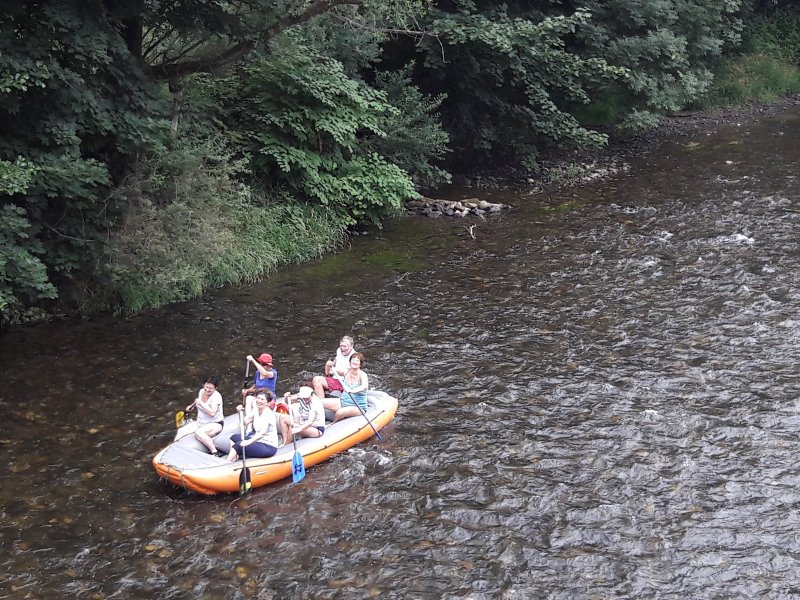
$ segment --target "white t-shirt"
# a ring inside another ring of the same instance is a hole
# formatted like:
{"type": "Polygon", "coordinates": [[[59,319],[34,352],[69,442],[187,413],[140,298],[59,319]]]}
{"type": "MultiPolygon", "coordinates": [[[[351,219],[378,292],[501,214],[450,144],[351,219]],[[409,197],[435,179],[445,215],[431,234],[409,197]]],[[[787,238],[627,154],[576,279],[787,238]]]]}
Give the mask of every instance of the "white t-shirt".
{"type": "Polygon", "coordinates": [[[253,439],[259,442],[277,447],[278,445],[278,434],[275,413],[269,407],[265,407],[263,412],[259,413],[259,411],[256,407],[253,414],[253,424],[254,434],[253,439]]]}
{"type": "Polygon", "coordinates": [[[200,388],[196,402],[197,406],[197,424],[200,425],[222,421],[223,419],[223,400],[221,395],[216,389],[212,394],[207,402],[203,402],[204,389],[200,388]],[[208,408],[210,410],[214,411],[214,415],[209,415],[206,411],[202,410],[201,406],[208,408]]]}
{"type": "Polygon", "coordinates": [[[340,348],[337,348],[336,355],[333,367],[332,376],[337,379],[341,380],[350,368],[350,357],[356,352],[355,348],[351,348],[351,352],[347,355],[343,355],[340,348]]]}
{"type": "Polygon", "coordinates": [[[300,420],[298,424],[303,425],[308,421],[310,417],[313,417],[312,427],[325,427],[325,410],[322,402],[314,393],[306,400],[299,399],[298,402],[292,405],[292,409],[296,420],[300,420]]]}

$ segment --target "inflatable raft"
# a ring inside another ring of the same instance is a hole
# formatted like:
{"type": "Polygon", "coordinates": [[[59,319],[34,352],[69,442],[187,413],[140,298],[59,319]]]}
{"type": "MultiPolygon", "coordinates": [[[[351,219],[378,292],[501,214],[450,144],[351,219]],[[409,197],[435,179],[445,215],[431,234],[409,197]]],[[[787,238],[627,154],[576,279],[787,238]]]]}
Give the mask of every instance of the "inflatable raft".
{"type": "MultiPolygon", "coordinates": [[[[241,460],[232,463],[223,458],[212,455],[191,435],[165,446],[153,459],[152,463],[158,475],[175,485],[207,495],[238,492],[240,477],[243,465],[241,460]]],[[[345,419],[331,426],[329,422],[322,437],[297,439],[296,447],[301,453],[306,468],[317,464],[332,456],[372,437],[374,433],[370,423],[378,431],[391,421],[399,407],[397,399],[381,391],[368,391],[367,396],[368,408],[365,412],[366,420],[362,415],[345,419]]],[[[246,458],[246,465],[250,472],[253,488],[262,486],[291,477],[294,446],[290,443],[279,449],[272,458],[246,458]]],[[[219,451],[226,453],[230,451],[230,436],[239,431],[238,412],[224,418],[224,430],[213,439],[219,451]]]]}

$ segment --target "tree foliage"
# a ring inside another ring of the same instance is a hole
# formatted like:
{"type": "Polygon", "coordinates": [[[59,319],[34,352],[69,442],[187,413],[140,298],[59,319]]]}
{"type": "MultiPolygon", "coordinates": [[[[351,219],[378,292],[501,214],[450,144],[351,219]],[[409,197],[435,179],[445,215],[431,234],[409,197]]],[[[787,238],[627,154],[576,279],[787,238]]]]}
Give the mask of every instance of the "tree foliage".
{"type": "Polygon", "coordinates": [[[386,114],[383,127],[384,135],[366,136],[363,142],[364,147],[376,152],[409,173],[417,186],[427,190],[451,181],[451,175],[440,166],[446,159],[449,152],[450,136],[441,126],[439,110],[447,95],[441,94],[434,97],[424,94],[412,81],[413,62],[401,70],[377,73],[375,85],[386,94],[389,103],[397,109],[386,114]]]}
{"type": "MultiPolygon", "coordinates": [[[[417,195],[409,174],[360,142],[364,136],[385,137],[384,125],[400,111],[390,104],[385,93],[347,75],[338,61],[317,54],[314,50],[288,39],[284,47],[275,49],[268,57],[258,56],[226,79],[224,85],[205,85],[202,92],[213,95],[220,91],[227,99],[232,95],[237,98],[236,106],[217,117],[250,158],[253,176],[274,186],[289,186],[299,197],[315,202],[345,216],[351,225],[361,221],[379,222],[381,216],[399,208],[404,201],[417,195]]],[[[219,107],[226,103],[215,97],[210,103],[219,107]]]]}
{"type": "MultiPolygon", "coordinates": [[[[59,288],[63,305],[87,306],[87,298],[104,298],[115,285],[104,268],[116,258],[109,243],[130,220],[133,203],[120,190],[136,173],[138,163],[168,155],[178,126],[185,80],[203,72],[217,74],[245,60],[255,49],[266,49],[269,41],[299,26],[309,26],[324,15],[346,19],[350,31],[390,18],[396,23],[421,6],[414,0],[390,4],[383,2],[314,1],[302,3],[258,0],[230,3],[189,0],[173,3],[136,0],[43,0],[5,5],[0,14],[0,121],[4,134],[0,142],[0,180],[3,203],[17,218],[7,221],[7,236],[14,241],[14,254],[3,263],[8,289],[2,313],[6,321],[27,303],[51,299],[59,288]],[[44,265],[47,269],[27,279],[13,265],[44,265]],[[29,285],[43,277],[43,285],[29,285]]],[[[353,179],[359,168],[372,174],[376,166],[414,192],[402,170],[368,153],[345,176],[353,179]]],[[[353,221],[369,213],[369,204],[378,205],[381,197],[374,195],[354,203],[353,221]]],[[[185,200],[170,197],[166,186],[158,205],[185,200]]],[[[213,134],[218,124],[209,116],[208,133],[213,134]]]]}
{"type": "Polygon", "coordinates": [[[209,285],[255,278],[267,270],[327,247],[348,224],[375,222],[396,210],[421,187],[447,182],[446,160],[462,169],[509,167],[533,169],[549,149],[602,145],[606,137],[591,129],[589,114],[605,104],[612,122],[640,129],[653,124],[660,114],[684,108],[707,91],[720,58],[739,41],[743,15],[753,24],[769,18],[760,33],[752,29],[747,41],[789,64],[796,55],[797,8],[789,0],[398,0],[241,0],[235,3],[204,0],[35,0],[4,4],[0,11],[0,258],[0,325],[35,304],[82,311],[123,306],[131,310],[193,296],[209,285]],[[297,231],[308,231],[309,244],[290,250],[297,231]]]}
{"type": "Polygon", "coordinates": [[[436,32],[436,39],[427,38],[418,48],[423,54],[422,69],[417,70],[417,82],[428,93],[447,93],[442,113],[460,159],[489,161],[533,168],[543,147],[601,145],[606,141],[604,136],[586,129],[564,109],[571,104],[589,102],[585,86],[589,82],[617,77],[625,72],[597,58],[584,58],[568,50],[566,40],[589,21],[589,13],[580,11],[568,16],[543,17],[538,10],[512,16],[505,4],[484,2],[479,7],[475,2],[465,0],[449,3],[446,11],[442,2],[430,15],[430,28],[436,32]]]}
{"type": "Polygon", "coordinates": [[[3,186],[0,192],[5,213],[15,217],[4,224],[7,238],[13,240],[13,260],[4,264],[9,288],[2,313],[7,317],[18,304],[55,297],[55,286],[93,269],[103,252],[102,234],[125,208],[106,201],[112,186],[124,176],[127,161],[138,153],[148,152],[162,144],[161,119],[166,105],[131,57],[112,23],[105,18],[101,2],[31,2],[7,4],[0,21],[0,159],[3,186]],[[9,272],[10,265],[17,265],[17,270],[9,272]]]}
{"type": "Polygon", "coordinates": [[[679,110],[695,101],[707,91],[713,82],[713,68],[720,60],[725,49],[733,46],[740,41],[741,22],[737,13],[741,4],[739,0],[653,0],[646,2],[635,0],[581,0],[568,5],[589,11],[592,17],[577,33],[578,49],[583,55],[601,57],[610,63],[628,69],[629,76],[598,88],[598,92],[622,98],[632,112],[628,124],[652,124],[652,119],[647,119],[647,113],[658,114],[679,110]]]}

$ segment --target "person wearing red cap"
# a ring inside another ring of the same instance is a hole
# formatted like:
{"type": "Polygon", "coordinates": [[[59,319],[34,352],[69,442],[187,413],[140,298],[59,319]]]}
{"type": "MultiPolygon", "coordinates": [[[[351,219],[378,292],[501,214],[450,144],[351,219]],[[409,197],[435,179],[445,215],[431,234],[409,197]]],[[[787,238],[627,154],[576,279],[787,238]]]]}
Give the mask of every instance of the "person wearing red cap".
{"type": "Polygon", "coordinates": [[[267,353],[262,353],[257,360],[251,355],[247,355],[246,359],[255,366],[256,370],[254,376],[253,385],[247,388],[242,390],[242,399],[246,400],[247,396],[254,395],[260,392],[270,391],[272,399],[276,396],[275,392],[278,374],[276,369],[274,369],[272,356],[267,353]]]}

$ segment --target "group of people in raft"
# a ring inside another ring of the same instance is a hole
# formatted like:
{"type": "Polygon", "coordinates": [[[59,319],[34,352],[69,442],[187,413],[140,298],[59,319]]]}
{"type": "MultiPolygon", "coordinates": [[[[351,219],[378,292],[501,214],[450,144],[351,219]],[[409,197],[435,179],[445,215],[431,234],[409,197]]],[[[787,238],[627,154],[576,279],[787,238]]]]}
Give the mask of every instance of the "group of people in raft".
{"type": "MultiPolygon", "coordinates": [[[[334,359],[326,361],[323,376],[314,376],[309,385],[301,386],[296,394],[286,393],[281,399],[277,399],[275,390],[278,374],[270,354],[264,352],[256,360],[251,354],[246,357],[256,368],[252,385],[241,391],[243,403],[236,407],[244,424],[245,435],[235,434],[231,437],[231,448],[226,460],[234,463],[244,454],[256,458],[267,458],[273,456],[281,446],[298,437],[320,437],[325,433],[325,409],[334,411],[334,423],[343,419],[360,415],[367,410],[368,375],[362,370],[364,363],[364,356],[355,350],[353,338],[345,335],[341,340],[334,359]],[[279,441],[279,428],[283,444],[279,441]]],[[[187,412],[196,407],[197,419],[180,427],[175,435],[175,441],[192,434],[215,456],[225,456],[217,450],[213,440],[223,430],[223,399],[217,388],[219,381],[216,376],[207,378],[195,401],[186,408],[187,412]]]]}

